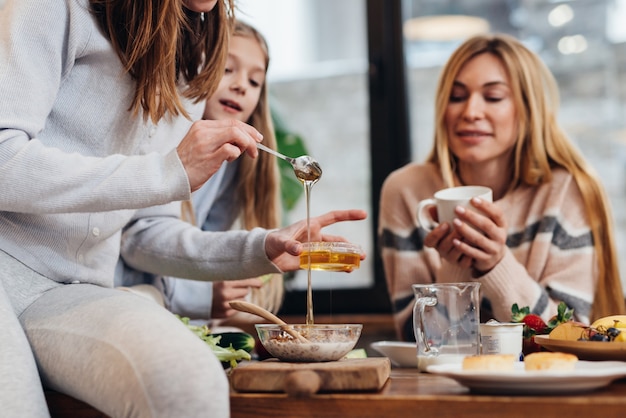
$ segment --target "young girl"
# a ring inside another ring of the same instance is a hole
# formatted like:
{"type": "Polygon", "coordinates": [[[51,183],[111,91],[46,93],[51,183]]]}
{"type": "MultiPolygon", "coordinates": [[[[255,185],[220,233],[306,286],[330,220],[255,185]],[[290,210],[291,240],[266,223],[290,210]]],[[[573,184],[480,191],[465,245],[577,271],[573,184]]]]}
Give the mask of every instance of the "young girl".
{"type": "MultiPolygon", "coordinates": [[[[192,201],[183,202],[183,214],[185,218],[205,230],[225,230],[235,227],[249,230],[258,227],[271,229],[279,227],[281,219],[280,180],[276,157],[264,152],[255,159],[244,157],[230,163],[225,163],[215,176],[193,195],[192,201]]],[[[203,118],[209,120],[236,119],[254,126],[263,136],[263,143],[272,149],[276,149],[276,140],[269,107],[266,75],[269,64],[269,51],[265,39],[254,27],[237,20],[230,41],[225,71],[216,92],[207,100],[203,118]]],[[[237,281],[204,282],[168,277],[154,278],[154,283],[162,292],[165,304],[172,312],[195,319],[226,319],[236,314],[228,302],[249,297],[251,301],[277,313],[283,298],[283,277],[280,273],[237,281]]]]}
{"type": "Polygon", "coordinates": [[[603,188],[591,169],[557,124],[558,89],[552,75],[536,55],[515,39],[502,35],[487,35],[470,38],[455,51],[444,68],[438,85],[434,147],[425,164],[410,164],[392,173],[384,183],[380,203],[380,234],[383,260],[398,333],[405,339],[413,339],[412,308],[414,299],[411,284],[417,283],[477,281],[481,283],[482,307],[481,320],[511,321],[511,305],[528,306],[547,321],[555,313],[560,300],[575,309],[576,319],[588,323],[591,319],[624,312],[624,297],[618,272],[610,209],[603,188]],[[453,226],[444,222],[428,234],[418,223],[416,210],[418,203],[440,189],[460,185],[482,185],[492,188],[494,204],[476,198],[472,202],[483,214],[457,207],[453,226]]]}

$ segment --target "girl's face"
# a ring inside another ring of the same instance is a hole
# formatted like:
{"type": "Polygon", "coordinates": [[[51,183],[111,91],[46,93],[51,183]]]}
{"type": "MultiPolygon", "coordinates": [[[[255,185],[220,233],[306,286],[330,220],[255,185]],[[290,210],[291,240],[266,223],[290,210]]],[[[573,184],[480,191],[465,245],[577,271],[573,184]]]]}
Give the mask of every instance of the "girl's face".
{"type": "Polygon", "coordinates": [[[483,53],[473,58],[462,67],[456,77],[445,113],[445,121],[449,138],[449,147],[460,163],[467,163],[471,164],[482,163],[510,164],[510,156],[517,138],[517,130],[518,122],[508,73],[499,58],[489,53],[483,53]]]}
{"type": "Polygon", "coordinates": [[[214,8],[218,0],[183,0],[184,6],[190,10],[198,13],[209,12],[214,8]]]}
{"type": "Polygon", "coordinates": [[[257,40],[251,37],[237,36],[231,36],[227,61],[224,75],[215,93],[207,100],[203,119],[217,120],[222,119],[235,119],[245,122],[249,120],[259,101],[266,75],[265,70],[266,57],[257,40]]]}

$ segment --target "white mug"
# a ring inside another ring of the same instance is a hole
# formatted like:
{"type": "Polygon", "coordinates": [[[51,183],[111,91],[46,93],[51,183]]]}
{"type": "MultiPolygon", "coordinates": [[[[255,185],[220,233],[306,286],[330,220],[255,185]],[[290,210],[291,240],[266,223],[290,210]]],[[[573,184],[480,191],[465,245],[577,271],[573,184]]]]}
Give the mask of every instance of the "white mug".
{"type": "Polygon", "coordinates": [[[420,225],[429,232],[439,224],[444,222],[451,223],[456,218],[455,209],[458,206],[462,206],[472,210],[477,210],[470,203],[472,198],[477,197],[486,201],[492,202],[492,189],[482,186],[462,186],[443,189],[436,192],[433,198],[426,199],[419,202],[417,209],[417,214],[420,225]],[[438,223],[433,219],[428,209],[430,206],[437,206],[438,223]]]}

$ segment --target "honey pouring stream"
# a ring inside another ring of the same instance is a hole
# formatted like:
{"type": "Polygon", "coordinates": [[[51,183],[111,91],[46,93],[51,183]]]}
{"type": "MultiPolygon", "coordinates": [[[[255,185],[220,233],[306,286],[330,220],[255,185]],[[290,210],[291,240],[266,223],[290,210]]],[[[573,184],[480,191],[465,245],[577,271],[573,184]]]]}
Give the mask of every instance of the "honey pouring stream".
{"type": "MultiPolygon", "coordinates": [[[[306,155],[295,158],[288,157],[271,149],[261,144],[257,143],[257,148],[272,154],[288,162],[292,165],[295,174],[299,181],[303,184],[304,188],[306,203],[307,242],[311,243],[310,228],[310,198],[312,186],[322,177],[322,171],[321,167],[317,161],[311,157],[306,155]]],[[[311,257],[309,248],[308,258],[307,281],[307,302],[306,325],[314,325],[312,291],[311,268],[311,257]]]]}

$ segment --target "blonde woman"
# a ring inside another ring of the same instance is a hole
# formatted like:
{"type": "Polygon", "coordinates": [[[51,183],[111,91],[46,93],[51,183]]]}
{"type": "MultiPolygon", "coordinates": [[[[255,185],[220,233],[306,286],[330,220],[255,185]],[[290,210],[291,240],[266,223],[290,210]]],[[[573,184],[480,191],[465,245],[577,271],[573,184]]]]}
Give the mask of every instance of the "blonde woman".
{"type": "Polygon", "coordinates": [[[618,270],[610,209],[604,189],[591,168],[557,124],[558,91],[554,78],[539,58],[516,39],[503,35],[480,35],[467,40],[452,55],[443,69],[437,89],[434,148],[424,164],[412,163],[393,172],[384,183],[380,204],[380,234],[383,260],[398,334],[407,340],[413,338],[411,311],[413,300],[411,285],[415,283],[475,281],[482,283],[482,322],[492,318],[502,321],[510,321],[512,304],[527,306],[546,321],[553,315],[560,300],[575,309],[576,319],[586,323],[604,315],[624,313],[624,299],[618,270]],[[471,203],[484,213],[480,214],[458,207],[453,225],[443,223],[429,233],[419,225],[416,212],[417,203],[440,189],[460,185],[483,185],[493,189],[494,204],[476,198],[471,203]]]}

